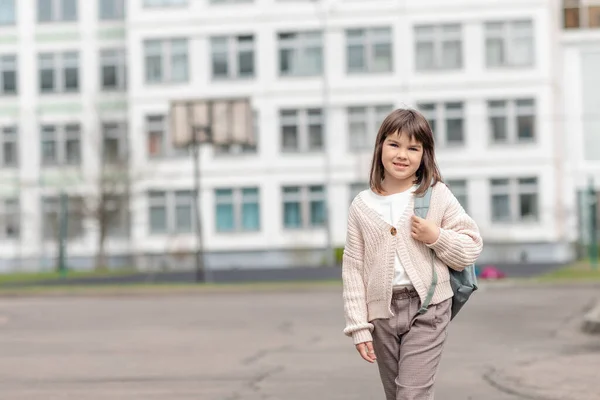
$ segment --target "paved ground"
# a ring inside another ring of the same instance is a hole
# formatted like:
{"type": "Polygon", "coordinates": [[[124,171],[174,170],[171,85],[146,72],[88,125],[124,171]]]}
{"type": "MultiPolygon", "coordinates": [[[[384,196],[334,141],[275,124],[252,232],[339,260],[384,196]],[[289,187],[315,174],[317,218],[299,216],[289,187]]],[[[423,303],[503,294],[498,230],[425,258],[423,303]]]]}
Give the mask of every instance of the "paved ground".
{"type": "MultiPolygon", "coordinates": [[[[281,293],[196,294],[175,296],[0,298],[0,379],[2,400],[106,399],[299,400],[359,400],[383,398],[375,367],[361,360],[348,339],[342,335],[343,321],[339,287],[322,288],[281,293]]],[[[585,400],[600,399],[600,337],[580,334],[579,325],[585,310],[600,294],[600,287],[586,286],[532,288],[495,286],[483,288],[453,323],[438,379],[437,398],[443,400],[473,400],[559,399],[585,400]]]]}

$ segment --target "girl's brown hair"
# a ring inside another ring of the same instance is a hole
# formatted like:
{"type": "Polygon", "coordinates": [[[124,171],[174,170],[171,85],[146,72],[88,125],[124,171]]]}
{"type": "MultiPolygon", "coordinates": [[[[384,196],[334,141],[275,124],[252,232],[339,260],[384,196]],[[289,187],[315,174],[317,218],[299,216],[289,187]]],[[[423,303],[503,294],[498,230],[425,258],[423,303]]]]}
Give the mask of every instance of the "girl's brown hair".
{"type": "Polygon", "coordinates": [[[434,142],[433,134],[429,124],[422,114],[415,110],[409,109],[397,109],[388,115],[382,123],[378,132],[375,145],[370,174],[370,186],[375,192],[380,193],[384,192],[382,185],[385,171],[381,160],[383,143],[389,135],[397,133],[407,135],[410,140],[414,139],[422,145],[423,149],[423,153],[421,164],[416,172],[416,179],[414,183],[419,185],[415,192],[415,195],[421,195],[425,193],[429,187],[434,185],[438,182],[442,182],[442,178],[435,159],[434,142]]]}

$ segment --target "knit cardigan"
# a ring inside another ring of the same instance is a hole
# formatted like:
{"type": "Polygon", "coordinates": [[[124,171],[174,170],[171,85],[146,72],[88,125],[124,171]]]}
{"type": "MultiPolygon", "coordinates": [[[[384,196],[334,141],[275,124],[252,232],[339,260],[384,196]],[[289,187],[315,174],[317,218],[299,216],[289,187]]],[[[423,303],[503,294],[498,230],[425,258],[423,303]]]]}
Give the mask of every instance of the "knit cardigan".
{"type": "Polygon", "coordinates": [[[349,210],[346,243],[343,254],[342,267],[343,296],[346,325],[343,333],[352,337],[355,344],[372,341],[373,319],[388,318],[394,315],[391,310],[392,286],[395,271],[394,267],[396,252],[422,302],[426,297],[432,281],[432,249],[435,253],[435,265],[438,281],[431,304],[437,304],[453,296],[453,292],[449,282],[449,267],[459,271],[474,263],[482,250],[483,243],[477,226],[445,184],[439,183],[433,186],[427,220],[433,221],[440,229],[439,237],[434,243],[427,245],[411,237],[411,217],[414,213],[414,196],[412,196],[406,209],[394,227],[386,222],[362,200],[360,194],[353,200],[349,210]]]}

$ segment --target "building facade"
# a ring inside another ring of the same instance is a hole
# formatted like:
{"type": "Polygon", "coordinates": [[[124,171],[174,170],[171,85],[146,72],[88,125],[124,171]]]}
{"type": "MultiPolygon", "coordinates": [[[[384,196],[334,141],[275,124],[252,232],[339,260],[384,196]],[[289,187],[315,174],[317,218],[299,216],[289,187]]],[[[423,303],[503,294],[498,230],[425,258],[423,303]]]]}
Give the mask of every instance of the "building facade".
{"type": "MultiPolygon", "coordinates": [[[[327,259],[325,249],[343,247],[348,206],[354,195],[366,187],[375,135],[382,119],[395,107],[416,107],[427,116],[436,134],[437,157],[445,180],[480,227],[486,246],[480,262],[564,262],[574,258],[573,218],[569,218],[580,164],[566,164],[564,123],[557,121],[568,95],[581,98],[583,87],[561,90],[573,65],[561,64],[562,46],[578,48],[579,42],[562,31],[563,11],[557,1],[521,1],[463,0],[451,3],[440,0],[296,0],[86,0],[0,0],[0,130],[3,142],[0,168],[3,224],[0,259],[2,270],[51,267],[56,257],[61,204],[68,204],[68,256],[72,267],[90,268],[102,236],[110,264],[152,269],[191,268],[196,241],[193,207],[193,165],[190,152],[172,145],[169,132],[169,103],[175,99],[249,97],[256,115],[256,146],[205,146],[200,150],[202,237],[209,268],[280,267],[323,264],[327,259]],[[106,165],[118,173],[128,171],[127,189],[111,193],[109,223],[99,224],[96,206],[106,165]]],[[[580,123],[578,137],[593,141],[580,123]]],[[[581,108],[572,108],[573,119],[581,108]]]]}

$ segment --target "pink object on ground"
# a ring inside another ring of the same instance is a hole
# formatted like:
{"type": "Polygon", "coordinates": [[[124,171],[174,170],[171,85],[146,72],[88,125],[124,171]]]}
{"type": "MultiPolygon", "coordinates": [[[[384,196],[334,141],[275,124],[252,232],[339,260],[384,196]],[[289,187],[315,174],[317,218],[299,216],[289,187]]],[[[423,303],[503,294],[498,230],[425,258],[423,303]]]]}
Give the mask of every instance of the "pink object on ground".
{"type": "Polygon", "coordinates": [[[498,279],[505,278],[505,273],[500,270],[492,265],[488,265],[483,268],[480,274],[480,278],[483,279],[498,279]]]}

